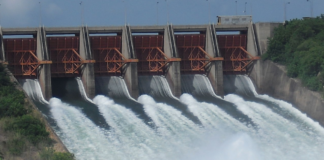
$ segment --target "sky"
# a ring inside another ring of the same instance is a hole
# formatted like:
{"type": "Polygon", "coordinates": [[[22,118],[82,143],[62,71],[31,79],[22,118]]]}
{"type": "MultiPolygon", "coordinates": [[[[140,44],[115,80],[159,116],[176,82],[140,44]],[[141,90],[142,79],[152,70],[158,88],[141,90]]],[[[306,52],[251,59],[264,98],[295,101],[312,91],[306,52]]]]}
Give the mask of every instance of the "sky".
{"type": "Polygon", "coordinates": [[[324,0],[240,0],[0,0],[0,25],[5,28],[20,27],[36,27],[43,25],[46,27],[62,27],[79,26],[83,24],[89,26],[120,26],[126,23],[130,25],[165,25],[169,22],[175,25],[180,24],[201,24],[216,23],[216,17],[223,15],[253,15],[253,22],[284,22],[284,9],[286,5],[286,20],[311,16],[311,7],[315,17],[324,14],[324,0]]]}

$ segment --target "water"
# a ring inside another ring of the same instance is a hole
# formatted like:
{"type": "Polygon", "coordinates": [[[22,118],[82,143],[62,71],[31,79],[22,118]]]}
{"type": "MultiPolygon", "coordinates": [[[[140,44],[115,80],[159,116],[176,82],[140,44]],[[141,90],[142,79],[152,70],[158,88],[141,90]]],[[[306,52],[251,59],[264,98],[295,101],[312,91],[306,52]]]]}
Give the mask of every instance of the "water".
{"type": "MultiPolygon", "coordinates": [[[[142,95],[137,100],[130,98],[123,79],[119,77],[105,77],[95,78],[100,89],[93,101],[82,95],[83,90],[77,80],[65,81],[59,84],[67,84],[58,98],[52,98],[48,106],[44,105],[39,107],[47,107],[50,111],[47,115],[55,120],[56,124],[53,128],[70,151],[74,153],[77,159],[148,160],[163,160],[167,159],[174,160],[271,160],[276,159],[293,160],[323,159],[324,139],[324,130],[321,126],[286,102],[272,98],[266,95],[257,95],[250,79],[245,76],[234,76],[224,77],[229,81],[224,81],[226,95],[223,99],[214,94],[210,88],[210,84],[207,78],[202,75],[182,75],[183,95],[178,99],[173,97],[163,77],[143,77],[139,80],[142,95]],[[102,117],[101,123],[108,124],[108,128],[96,123],[96,119],[88,115],[87,111],[80,103],[96,109],[91,110],[102,117]],[[78,103],[70,99],[70,95],[65,93],[75,93],[73,97],[81,99],[78,103]],[[185,107],[181,109],[171,103],[175,101],[185,107]],[[199,123],[192,119],[192,117],[198,119],[199,123]],[[189,111],[191,117],[186,115],[189,111]]],[[[40,91],[35,84],[34,87],[28,88],[35,95],[39,95],[40,91]]],[[[36,100],[42,98],[37,96],[36,100]]]]}

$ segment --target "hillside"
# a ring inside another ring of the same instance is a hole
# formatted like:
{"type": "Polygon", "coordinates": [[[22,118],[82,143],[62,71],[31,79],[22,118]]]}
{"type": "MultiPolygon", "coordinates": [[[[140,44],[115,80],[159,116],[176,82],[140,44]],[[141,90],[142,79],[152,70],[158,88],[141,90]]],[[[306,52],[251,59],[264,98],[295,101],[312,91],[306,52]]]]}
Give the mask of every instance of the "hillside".
{"type": "MultiPolygon", "coordinates": [[[[18,90],[17,84],[12,83],[6,72],[4,67],[0,64],[0,160],[4,159],[7,160],[37,160],[41,159],[48,160],[67,160],[74,159],[72,154],[65,152],[56,152],[55,145],[58,144],[53,135],[53,134],[40,113],[33,105],[21,90],[18,90]]],[[[60,149],[64,151],[66,149],[60,149]]]]}
{"type": "Polygon", "coordinates": [[[267,51],[262,58],[271,60],[275,62],[286,66],[288,76],[301,79],[303,85],[310,89],[310,90],[323,92],[324,80],[324,17],[323,15],[320,17],[304,19],[294,19],[290,21],[287,21],[285,25],[282,25],[275,29],[273,37],[269,41],[269,46],[267,51]]]}

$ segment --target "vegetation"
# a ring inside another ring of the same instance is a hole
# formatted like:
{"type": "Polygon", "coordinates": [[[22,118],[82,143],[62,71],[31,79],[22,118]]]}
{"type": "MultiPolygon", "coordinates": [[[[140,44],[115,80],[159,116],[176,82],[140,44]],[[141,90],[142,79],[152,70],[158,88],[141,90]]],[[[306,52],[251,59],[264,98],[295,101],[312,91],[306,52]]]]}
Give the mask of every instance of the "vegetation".
{"type": "Polygon", "coordinates": [[[305,19],[296,19],[289,21],[287,21],[285,25],[280,26],[275,29],[273,38],[269,39],[268,43],[269,43],[268,51],[263,55],[262,59],[269,59],[273,61],[287,66],[288,76],[295,78],[300,78],[305,86],[314,91],[323,91],[324,81],[324,16],[322,15],[321,17],[305,19]]]}
{"type": "Polygon", "coordinates": [[[26,99],[24,93],[16,89],[16,84],[11,83],[9,78],[4,70],[4,66],[0,65],[0,134],[0,160],[5,159],[16,159],[12,157],[22,156],[27,159],[63,160],[70,160],[75,159],[73,155],[69,153],[57,153],[51,148],[52,144],[52,140],[49,138],[49,134],[46,130],[44,122],[40,119],[40,115],[35,112],[30,105],[26,99]],[[31,158],[27,158],[28,156],[31,158]]]}

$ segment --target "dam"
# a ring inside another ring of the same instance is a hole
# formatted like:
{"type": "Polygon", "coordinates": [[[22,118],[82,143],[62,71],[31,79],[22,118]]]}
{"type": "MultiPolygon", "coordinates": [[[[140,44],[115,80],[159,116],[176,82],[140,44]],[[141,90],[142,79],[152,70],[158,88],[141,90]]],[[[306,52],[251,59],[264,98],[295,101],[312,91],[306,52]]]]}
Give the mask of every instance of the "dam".
{"type": "Polygon", "coordinates": [[[305,115],[287,102],[264,95],[259,95],[249,75],[252,70],[256,73],[262,71],[258,66],[260,57],[267,47],[267,40],[278,23],[253,23],[242,19],[242,23],[230,20],[226,21],[224,16],[224,21],[219,21],[218,25],[178,25],[150,26],[88,27],[46,28],[1,28],[1,59],[50,123],[52,127],[70,152],[74,153],[77,159],[136,159],[208,160],[229,160],[240,159],[244,160],[301,159],[319,159],[323,158],[324,130],[321,125],[305,115]]]}

